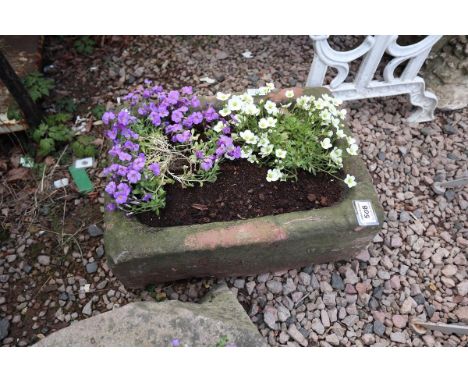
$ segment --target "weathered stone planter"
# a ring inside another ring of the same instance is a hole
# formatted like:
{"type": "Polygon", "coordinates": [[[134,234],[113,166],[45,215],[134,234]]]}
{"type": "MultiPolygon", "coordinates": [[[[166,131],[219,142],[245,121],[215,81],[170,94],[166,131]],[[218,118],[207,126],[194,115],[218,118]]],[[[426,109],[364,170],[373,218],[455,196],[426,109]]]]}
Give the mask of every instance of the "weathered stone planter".
{"type": "MultiPolygon", "coordinates": [[[[128,218],[121,212],[105,213],[105,245],[108,262],[115,275],[128,287],[143,287],[148,284],[188,278],[209,276],[220,277],[243,275],[254,275],[259,273],[297,268],[314,263],[324,263],[353,257],[368,245],[381,226],[359,226],[353,204],[353,200],[369,200],[381,224],[383,220],[383,212],[381,208],[369,174],[364,163],[358,155],[344,160],[344,171],[356,176],[358,185],[348,191],[340,202],[330,207],[319,209],[244,220],[164,228],[155,228],[141,224],[134,218],[128,218]]],[[[323,92],[315,88],[314,93],[323,92]]]]}

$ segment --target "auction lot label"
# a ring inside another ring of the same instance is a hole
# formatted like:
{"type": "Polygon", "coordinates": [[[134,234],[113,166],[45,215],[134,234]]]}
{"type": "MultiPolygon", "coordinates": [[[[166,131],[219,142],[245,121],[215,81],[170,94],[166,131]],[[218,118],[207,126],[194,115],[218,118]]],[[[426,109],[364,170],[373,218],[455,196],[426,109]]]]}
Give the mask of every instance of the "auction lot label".
{"type": "Polygon", "coordinates": [[[378,219],[372,206],[371,201],[367,200],[353,200],[353,204],[356,215],[357,221],[360,226],[371,226],[379,224],[378,219]]]}

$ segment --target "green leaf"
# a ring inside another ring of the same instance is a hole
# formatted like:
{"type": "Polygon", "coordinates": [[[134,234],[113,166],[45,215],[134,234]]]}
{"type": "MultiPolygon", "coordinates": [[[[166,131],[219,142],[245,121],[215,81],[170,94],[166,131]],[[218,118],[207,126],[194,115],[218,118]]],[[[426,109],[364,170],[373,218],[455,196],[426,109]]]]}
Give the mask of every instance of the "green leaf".
{"type": "Polygon", "coordinates": [[[51,138],[42,138],[39,143],[39,147],[38,154],[42,156],[45,156],[51,153],[55,148],[54,140],[51,138]]]}
{"type": "Polygon", "coordinates": [[[43,123],[42,123],[33,131],[32,136],[33,140],[38,143],[45,135],[49,128],[47,124],[43,123]]]}
{"type": "Polygon", "coordinates": [[[61,142],[67,142],[71,141],[72,137],[71,131],[70,130],[67,126],[63,125],[58,125],[50,128],[48,135],[50,137],[56,141],[61,142]]]}

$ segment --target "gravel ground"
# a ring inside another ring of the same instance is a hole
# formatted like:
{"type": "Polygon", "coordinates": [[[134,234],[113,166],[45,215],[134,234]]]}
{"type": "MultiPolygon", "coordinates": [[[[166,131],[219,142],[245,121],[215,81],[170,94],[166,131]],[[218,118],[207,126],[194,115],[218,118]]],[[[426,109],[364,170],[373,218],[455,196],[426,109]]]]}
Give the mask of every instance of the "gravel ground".
{"type": "MultiPolygon", "coordinates": [[[[408,98],[402,96],[346,103],[350,126],[361,144],[362,154],[372,175],[386,214],[385,226],[367,250],[351,261],[310,266],[302,269],[227,280],[255,324],[272,346],[467,346],[467,336],[445,335],[435,332],[420,336],[409,330],[408,322],[415,317],[436,322],[468,322],[468,283],[466,275],[466,261],[468,238],[466,215],[468,196],[466,189],[450,190],[443,195],[434,194],[431,185],[434,180],[451,179],[467,175],[468,110],[436,113],[435,121],[411,126],[405,120],[411,109],[408,98]]],[[[178,299],[184,301],[197,301],[215,283],[213,279],[193,280],[153,286],[144,290],[126,290],[113,275],[106,264],[102,239],[102,181],[98,167],[89,172],[98,192],[85,199],[71,189],[54,192],[38,192],[39,182],[35,179],[0,182],[1,218],[2,229],[8,229],[10,236],[0,246],[0,342],[5,346],[28,346],[49,333],[73,322],[137,300],[178,299]]],[[[74,40],[54,38],[47,41],[45,57],[49,62],[48,74],[56,80],[57,86],[46,106],[52,107],[60,97],[73,97],[78,107],[78,113],[89,117],[87,129],[98,138],[102,127],[89,116],[89,110],[97,104],[108,104],[145,78],[152,78],[169,87],[193,84],[198,94],[213,94],[220,90],[238,91],[272,81],[279,87],[304,85],[313,54],[309,38],[305,36],[257,37],[143,37],[109,38],[89,57],[76,55],[70,48],[74,40]],[[216,83],[209,85],[199,80],[206,76],[215,79],[216,83]],[[241,56],[244,51],[252,52],[252,59],[241,56]]],[[[18,166],[17,155],[0,159],[1,175],[18,166]]],[[[65,174],[67,162],[55,165],[51,159],[50,168],[55,168],[46,183],[65,174]]],[[[350,48],[359,38],[334,37],[334,46],[350,48]]],[[[102,154],[98,162],[101,167],[105,159],[102,154]]]]}

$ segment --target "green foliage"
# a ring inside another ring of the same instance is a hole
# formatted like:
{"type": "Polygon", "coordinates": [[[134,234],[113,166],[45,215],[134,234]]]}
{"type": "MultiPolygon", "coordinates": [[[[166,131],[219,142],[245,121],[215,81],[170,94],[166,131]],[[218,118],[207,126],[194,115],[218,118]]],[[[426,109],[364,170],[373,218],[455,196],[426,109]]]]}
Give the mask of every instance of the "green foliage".
{"type": "Polygon", "coordinates": [[[71,145],[72,150],[76,157],[80,158],[87,157],[94,157],[96,154],[96,148],[92,143],[96,137],[80,135],[71,145]]]}
{"type": "Polygon", "coordinates": [[[100,105],[96,105],[91,111],[91,112],[95,119],[99,120],[101,119],[103,115],[106,110],[104,106],[100,105]]]}
{"type": "Polygon", "coordinates": [[[16,120],[18,121],[22,119],[22,115],[19,109],[16,105],[12,105],[14,106],[9,106],[7,110],[7,118],[10,120],[16,120]]]}
{"type": "Polygon", "coordinates": [[[72,132],[65,122],[69,121],[70,117],[68,114],[59,113],[58,114],[47,117],[45,121],[32,131],[31,135],[33,140],[38,144],[38,154],[41,156],[45,156],[57,150],[60,145],[71,141],[73,136],[72,132]]]}
{"type": "Polygon", "coordinates": [[[54,81],[51,79],[45,78],[43,74],[38,72],[32,72],[23,79],[23,83],[34,102],[38,101],[45,96],[48,96],[50,91],[54,86],[54,81]]]}
{"type": "Polygon", "coordinates": [[[84,55],[90,55],[94,52],[94,48],[96,44],[96,42],[88,36],[81,36],[75,41],[74,45],[74,49],[75,49],[77,53],[84,55]]]}
{"type": "Polygon", "coordinates": [[[228,342],[228,336],[226,335],[224,335],[220,337],[218,341],[215,345],[217,347],[226,347],[226,346],[228,342]]]}
{"type": "Polygon", "coordinates": [[[77,107],[75,103],[72,98],[68,97],[64,97],[56,101],[56,106],[59,112],[63,112],[73,114],[77,111],[77,107]]]}

